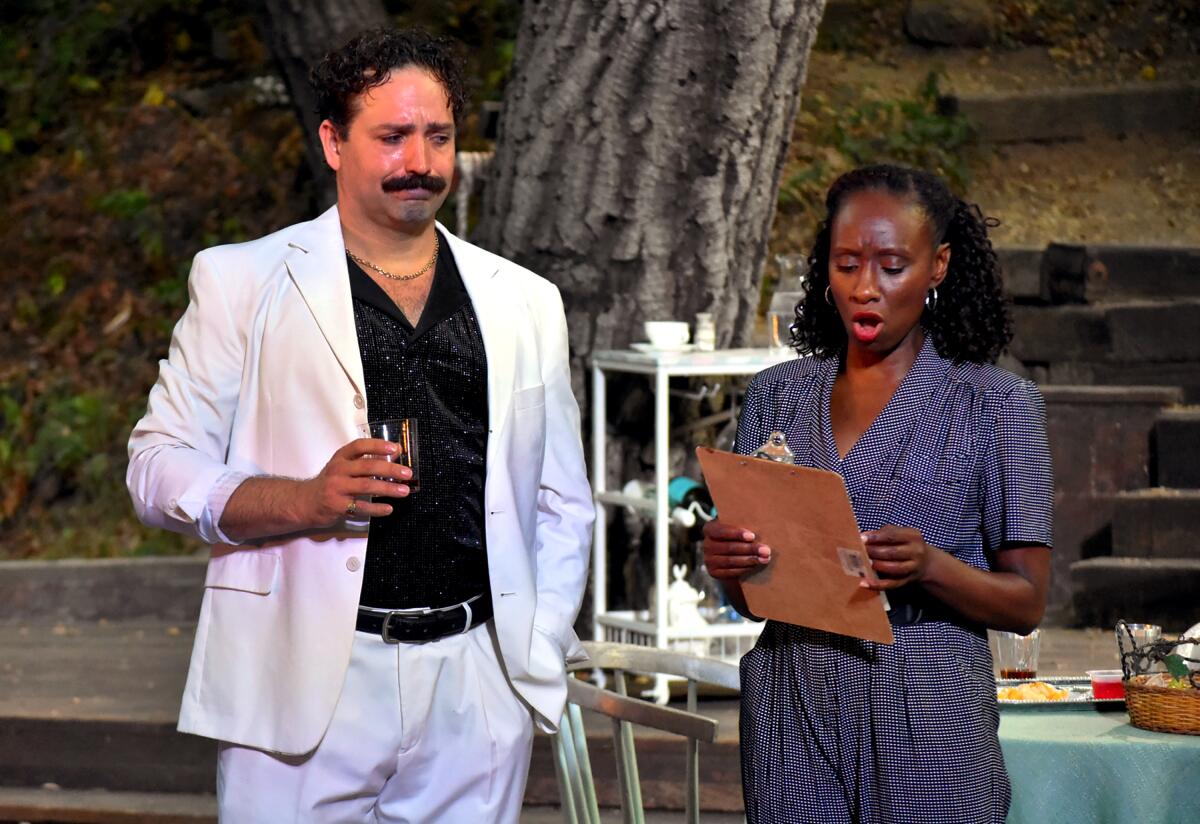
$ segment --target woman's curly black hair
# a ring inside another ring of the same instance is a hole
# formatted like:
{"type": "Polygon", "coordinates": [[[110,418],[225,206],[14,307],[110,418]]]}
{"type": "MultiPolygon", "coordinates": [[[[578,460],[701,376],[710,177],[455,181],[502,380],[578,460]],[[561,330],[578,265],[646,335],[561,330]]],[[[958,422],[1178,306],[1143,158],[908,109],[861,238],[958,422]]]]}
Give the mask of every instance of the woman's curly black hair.
{"type": "Polygon", "coordinates": [[[997,258],[986,230],[997,223],[984,217],[978,207],[958,199],[937,175],[921,170],[891,165],[872,165],[850,171],[835,180],[826,197],[827,213],[816,238],[803,281],[805,297],[797,304],[790,342],[799,353],[827,357],[839,355],[847,346],[847,335],[836,308],[827,302],[831,229],[840,208],[848,195],[865,190],[885,191],[914,202],[929,219],[935,248],[945,241],[951,247],[947,275],[937,289],[936,305],[925,310],[920,321],[940,355],[951,360],[984,363],[993,363],[1012,338],[1011,322],[1002,287],[997,258]]]}
{"type": "Polygon", "coordinates": [[[423,69],[439,81],[444,88],[456,123],[461,123],[468,101],[461,61],[452,41],[447,38],[434,36],[420,29],[394,29],[385,27],[368,30],[360,33],[340,48],[327,54],[310,72],[309,80],[317,99],[317,112],[321,120],[330,119],[343,139],[355,112],[355,100],[364,92],[387,81],[392,70],[413,66],[423,69]]]}

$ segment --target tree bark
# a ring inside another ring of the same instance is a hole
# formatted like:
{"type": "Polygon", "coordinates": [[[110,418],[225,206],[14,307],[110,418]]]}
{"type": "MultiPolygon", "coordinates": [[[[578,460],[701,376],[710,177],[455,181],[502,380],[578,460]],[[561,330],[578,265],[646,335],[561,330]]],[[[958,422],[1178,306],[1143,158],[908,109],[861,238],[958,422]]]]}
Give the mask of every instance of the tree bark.
{"type": "Polygon", "coordinates": [[[639,338],[643,319],[691,319],[698,310],[714,312],[720,347],[746,343],[752,331],[778,186],[799,103],[807,59],[824,6],[823,0],[525,0],[511,79],[506,88],[497,147],[475,237],[481,244],[548,277],[561,287],[567,308],[577,397],[584,399],[582,361],[594,350],[622,347],[639,338]]]}
{"type": "Polygon", "coordinates": [[[307,165],[312,175],[319,207],[331,205],[336,198],[334,175],[326,164],[318,135],[320,120],[316,112],[316,99],[308,83],[309,69],[329,51],[340,46],[357,33],[389,22],[382,0],[259,0],[258,19],[263,37],[282,75],[294,109],[304,133],[307,165]]]}

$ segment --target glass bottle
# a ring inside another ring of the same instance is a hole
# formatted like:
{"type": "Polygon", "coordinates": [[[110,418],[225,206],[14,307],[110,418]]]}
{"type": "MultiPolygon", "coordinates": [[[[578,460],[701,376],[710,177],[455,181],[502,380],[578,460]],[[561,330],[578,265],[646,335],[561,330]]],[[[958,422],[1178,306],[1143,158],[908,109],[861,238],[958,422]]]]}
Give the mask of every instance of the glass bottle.
{"type": "Polygon", "coordinates": [[[716,331],[712,313],[702,312],[696,315],[695,330],[693,340],[697,350],[704,351],[714,351],[716,344],[716,331]]]}

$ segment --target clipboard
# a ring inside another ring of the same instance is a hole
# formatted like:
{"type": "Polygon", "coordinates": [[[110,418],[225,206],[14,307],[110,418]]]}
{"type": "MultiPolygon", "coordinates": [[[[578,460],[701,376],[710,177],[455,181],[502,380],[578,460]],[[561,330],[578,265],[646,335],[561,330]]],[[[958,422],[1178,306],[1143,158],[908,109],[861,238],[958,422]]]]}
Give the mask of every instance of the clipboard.
{"type": "Polygon", "coordinates": [[[758,541],[772,548],[770,563],[740,579],[747,604],[756,616],[882,643],[894,643],[893,633],[880,594],[860,587],[860,578],[874,576],[842,478],[835,473],[700,447],[696,450],[708,489],[722,521],[754,531],[758,541]]]}

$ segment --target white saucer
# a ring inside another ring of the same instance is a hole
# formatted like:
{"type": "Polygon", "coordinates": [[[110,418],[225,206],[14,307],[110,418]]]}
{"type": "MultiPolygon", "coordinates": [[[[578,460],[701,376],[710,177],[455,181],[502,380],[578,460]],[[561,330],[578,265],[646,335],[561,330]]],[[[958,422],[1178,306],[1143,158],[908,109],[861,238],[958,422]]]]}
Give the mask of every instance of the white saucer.
{"type": "Polygon", "coordinates": [[[675,353],[688,352],[695,349],[695,344],[691,343],[687,343],[668,347],[657,347],[648,342],[635,342],[630,344],[631,348],[639,352],[651,354],[658,353],[675,353]]]}

